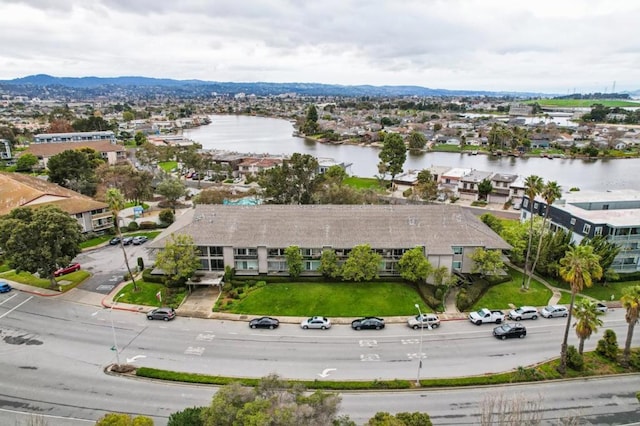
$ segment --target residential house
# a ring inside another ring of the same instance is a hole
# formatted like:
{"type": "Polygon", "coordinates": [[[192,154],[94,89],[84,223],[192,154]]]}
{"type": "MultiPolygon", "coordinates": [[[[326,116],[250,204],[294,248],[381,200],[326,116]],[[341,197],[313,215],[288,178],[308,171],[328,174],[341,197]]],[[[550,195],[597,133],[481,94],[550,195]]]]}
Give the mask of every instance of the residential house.
{"type": "Polygon", "coordinates": [[[11,145],[9,141],[4,139],[0,139],[0,160],[8,160],[12,159],[11,145]]]}
{"type": "Polygon", "coordinates": [[[125,147],[121,145],[115,144],[105,140],[91,142],[65,142],[45,143],[31,144],[21,155],[28,153],[32,154],[40,160],[40,166],[45,169],[49,160],[52,156],[56,155],[68,150],[77,150],[85,148],[89,148],[97,151],[108,164],[113,165],[122,162],[127,161],[127,152],[125,147]]]}
{"type": "Polygon", "coordinates": [[[299,246],[303,257],[303,275],[318,277],[322,250],[335,250],[340,262],[344,262],[355,245],[369,244],[375,252],[382,256],[378,272],[380,276],[399,276],[398,261],[404,252],[419,246],[434,267],[446,267],[449,271],[468,273],[475,267],[470,255],[478,248],[501,250],[509,250],[510,246],[470,211],[459,206],[443,205],[260,205],[253,206],[198,205],[183,215],[149,245],[150,249],[163,249],[167,238],[174,234],[191,236],[200,253],[201,270],[221,274],[225,267],[234,267],[236,275],[281,275],[289,273],[284,250],[290,246],[299,246]]]}
{"type": "MultiPolygon", "coordinates": [[[[640,271],[640,190],[610,190],[605,192],[593,191],[580,191],[564,193],[561,199],[555,201],[551,206],[549,212],[549,225],[552,230],[561,228],[570,232],[574,243],[579,243],[585,238],[592,238],[596,236],[604,236],[607,240],[616,244],[621,248],[620,252],[615,258],[611,267],[616,273],[628,273],[640,271]]],[[[521,220],[526,221],[533,215],[544,216],[547,205],[543,198],[537,197],[532,202],[525,196],[522,203],[521,220]]]]}
{"type": "Polygon", "coordinates": [[[458,189],[460,181],[465,174],[470,173],[472,169],[468,168],[451,168],[441,174],[438,182],[439,184],[439,189],[456,196],[458,195],[458,189]]]}
{"type": "Polygon", "coordinates": [[[472,169],[472,170],[461,177],[458,184],[458,192],[460,196],[469,199],[477,200],[479,194],[478,187],[481,182],[486,179],[491,179],[493,172],[489,172],[472,169]]]}
{"type": "Polygon", "coordinates": [[[403,192],[414,187],[418,182],[418,175],[421,170],[410,170],[410,171],[403,173],[394,177],[393,183],[397,191],[403,192]]]}
{"type": "Polygon", "coordinates": [[[279,158],[269,157],[261,157],[257,158],[253,157],[245,157],[238,165],[238,172],[239,176],[245,178],[251,175],[257,175],[261,172],[265,170],[270,169],[278,165],[282,165],[283,159],[279,158]]]}
{"type": "Polygon", "coordinates": [[[353,163],[341,162],[337,162],[333,159],[329,158],[317,158],[318,164],[319,164],[318,169],[318,174],[324,174],[327,170],[333,166],[338,166],[342,168],[347,174],[350,174],[349,170],[352,164],[353,163]]]}
{"type": "Polygon", "coordinates": [[[47,181],[33,176],[16,173],[0,172],[0,216],[7,214],[17,207],[37,207],[45,205],[55,205],[76,219],[82,228],[82,232],[100,232],[113,227],[113,216],[106,204],[47,181]]]}
{"type": "Polygon", "coordinates": [[[487,201],[491,203],[504,203],[512,199],[514,195],[512,185],[517,179],[519,175],[500,173],[494,173],[491,177],[491,181],[493,189],[489,195],[487,201]]]}

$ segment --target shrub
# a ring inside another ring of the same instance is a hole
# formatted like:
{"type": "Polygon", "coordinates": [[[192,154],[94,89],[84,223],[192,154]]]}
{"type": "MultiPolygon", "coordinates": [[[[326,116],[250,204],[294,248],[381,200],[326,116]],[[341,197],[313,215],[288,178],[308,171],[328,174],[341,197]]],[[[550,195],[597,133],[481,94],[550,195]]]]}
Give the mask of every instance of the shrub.
{"type": "Polygon", "coordinates": [[[406,198],[411,197],[412,193],[413,193],[412,188],[409,188],[404,191],[403,190],[402,196],[406,198]]]}
{"type": "Polygon", "coordinates": [[[208,407],[191,407],[178,412],[172,413],[169,417],[168,421],[167,426],[200,426],[204,425],[201,415],[202,411],[208,407]]]}
{"type": "Polygon", "coordinates": [[[577,350],[574,345],[570,345],[567,349],[567,366],[572,369],[576,371],[582,371],[584,364],[584,359],[582,355],[577,350]]]}
{"type": "Polygon", "coordinates": [[[614,331],[610,329],[607,329],[604,334],[602,338],[597,342],[596,352],[606,358],[612,361],[616,361],[618,356],[618,351],[619,349],[617,341],[617,337],[614,331]]]}
{"type": "Polygon", "coordinates": [[[159,226],[158,225],[156,222],[150,221],[143,221],[145,222],[141,222],[139,226],[140,229],[155,229],[159,226]]]}
{"type": "Polygon", "coordinates": [[[175,216],[174,212],[170,209],[163,209],[159,214],[159,218],[163,223],[170,224],[174,222],[175,220],[175,216]]]}
{"type": "Polygon", "coordinates": [[[228,265],[226,267],[225,265],[223,280],[226,283],[230,282],[233,278],[235,274],[235,269],[228,265]]]}
{"type": "Polygon", "coordinates": [[[138,269],[142,271],[144,270],[144,261],[142,257],[138,257],[137,260],[138,269]]]}
{"type": "Polygon", "coordinates": [[[127,225],[127,230],[130,231],[135,231],[139,229],[139,226],[137,222],[133,221],[127,225]]]}
{"type": "Polygon", "coordinates": [[[143,280],[146,282],[152,283],[163,284],[165,283],[165,276],[163,275],[152,275],[151,273],[152,269],[145,269],[143,272],[143,280]]]}

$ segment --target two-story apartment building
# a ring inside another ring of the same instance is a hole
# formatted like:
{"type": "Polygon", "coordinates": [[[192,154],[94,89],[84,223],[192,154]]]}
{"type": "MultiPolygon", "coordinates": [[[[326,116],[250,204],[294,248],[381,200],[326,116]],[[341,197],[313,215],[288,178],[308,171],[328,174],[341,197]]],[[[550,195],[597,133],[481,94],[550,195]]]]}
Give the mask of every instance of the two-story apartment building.
{"type": "Polygon", "coordinates": [[[43,205],[55,205],[76,219],[82,228],[82,232],[98,232],[113,228],[113,216],[106,204],[47,181],[36,177],[17,173],[10,173],[0,172],[0,215],[8,214],[12,210],[19,207],[32,207],[36,208],[43,205]]]}
{"type": "Polygon", "coordinates": [[[253,206],[199,205],[183,215],[148,247],[161,250],[172,233],[190,235],[200,250],[201,271],[220,272],[227,266],[234,267],[237,275],[279,275],[288,273],[284,251],[289,246],[299,246],[303,257],[304,275],[317,276],[323,250],[334,250],[340,261],[346,260],[351,250],[357,245],[368,244],[383,257],[379,267],[380,276],[399,276],[398,261],[404,252],[415,247],[420,247],[432,265],[463,273],[470,273],[474,266],[470,256],[476,248],[509,250],[510,246],[466,208],[452,205],[260,205],[253,206]]]}
{"type": "Polygon", "coordinates": [[[127,161],[127,153],[126,149],[123,145],[113,144],[105,140],[90,142],[83,142],[79,141],[73,142],[65,142],[45,143],[31,144],[21,155],[29,153],[38,158],[40,166],[46,169],[49,159],[53,156],[68,150],[77,150],[85,148],[89,148],[94,150],[99,153],[104,160],[110,165],[114,165],[120,162],[127,161]]]}
{"type": "Polygon", "coordinates": [[[80,142],[108,141],[113,144],[117,143],[114,131],[95,131],[93,132],[80,132],[58,133],[47,133],[34,135],[33,144],[48,143],[80,142]]]}
{"type": "MultiPolygon", "coordinates": [[[[615,272],[622,273],[636,272],[640,270],[640,191],[634,190],[613,190],[604,192],[588,191],[571,192],[563,194],[562,198],[552,204],[549,213],[549,219],[551,230],[562,228],[571,232],[573,241],[578,243],[585,238],[591,238],[601,235],[620,246],[621,250],[614,260],[612,268],[615,272]]],[[[525,196],[522,203],[521,220],[528,220],[532,214],[544,216],[546,209],[546,202],[541,198],[537,198],[532,202],[525,196]]]]}

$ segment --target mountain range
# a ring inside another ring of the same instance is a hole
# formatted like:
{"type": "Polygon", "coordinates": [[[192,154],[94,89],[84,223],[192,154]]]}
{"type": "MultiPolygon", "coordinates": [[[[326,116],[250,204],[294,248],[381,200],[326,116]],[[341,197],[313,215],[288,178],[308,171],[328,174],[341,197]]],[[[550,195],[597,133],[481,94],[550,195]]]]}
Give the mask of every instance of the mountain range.
{"type": "Polygon", "coordinates": [[[298,82],[286,83],[252,82],[220,82],[197,80],[183,80],[152,78],[136,76],[108,77],[56,77],[44,74],[38,74],[10,80],[0,80],[0,88],[6,89],[67,88],[93,92],[115,87],[150,92],[178,92],[184,94],[191,93],[229,95],[241,93],[263,96],[268,95],[280,95],[294,93],[298,95],[319,96],[334,96],[359,97],[364,96],[381,97],[407,96],[434,97],[475,96],[524,98],[545,96],[545,94],[530,92],[502,92],[467,90],[458,90],[436,89],[418,86],[384,86],[362,85],[339,85],[315,83],[302,83],[298,82]]]}

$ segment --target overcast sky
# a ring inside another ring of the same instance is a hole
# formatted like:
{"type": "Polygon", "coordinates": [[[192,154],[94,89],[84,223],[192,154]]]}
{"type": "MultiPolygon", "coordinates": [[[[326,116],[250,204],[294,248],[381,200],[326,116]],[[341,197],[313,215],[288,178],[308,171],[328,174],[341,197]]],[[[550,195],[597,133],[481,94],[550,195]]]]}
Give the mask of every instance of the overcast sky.
{"type": "Polygon", "coordinates": [[[313,82],[333,84],[415,85],[433,88],[524,91],[537,91],[553,93],[596,92],[640,89],[640,0],[623,0],[267,0],[0,0],[0,80],[42,73],[62,77],[97,76],[101,77],[130,76],[241,82],[313,82]]]}

